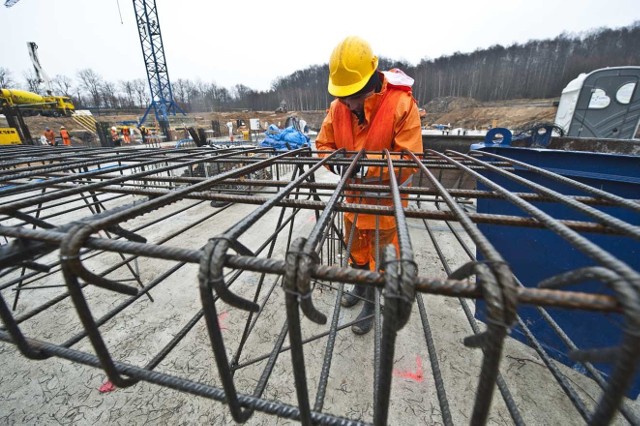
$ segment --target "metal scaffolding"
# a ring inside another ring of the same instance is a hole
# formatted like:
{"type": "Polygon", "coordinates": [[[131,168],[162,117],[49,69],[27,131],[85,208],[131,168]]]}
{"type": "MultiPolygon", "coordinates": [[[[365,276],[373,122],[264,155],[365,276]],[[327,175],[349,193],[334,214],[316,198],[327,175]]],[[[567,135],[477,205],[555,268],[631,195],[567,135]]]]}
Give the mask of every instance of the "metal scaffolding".
{"type": "Polygon", "coordinates": [[[587,238],[584,233],[608,235],[638,241],[640,228],[608,214],[603,205],[640,213],[640,204],[496,154],[426,151],[422,157],[407,153],[335,152],[322,158],[308,148],[282,153],[263,148],[110,149],[13,146],[0,148],[0,316],[3,321],[0,340],[14,344],[23,356],[36,361],[57,357],[103,370],[114,386],[125,388],[142,381],[225,403],[235,422],[245,422],[256,412],[297,420],[305,424],[386,424],[394,414],[394,365],[406,344],[397,344],[402,330],[413,326],[419,337],[414,343],[428,358],[439,423],[455,424],[461,410],[471,424],[485,424],[499,396],[514,424],[524,424],[536,411],[522,404],[501,367],[513,327],[522,331],[551,379],[586,423],[606,424],[619,415],[634,425],[640,421],[624,396],[633,383],[640,352],[640,273],[587,238]],[[337,362],[359,364],[362,359],[348,359],[336,349],[341,332],[351,338],[340,302],[345,283],[376,287],[372,354],[367,356],[367,376],[373,380],[372,415],[353,416],[334,402],[355,397],[330,385],[337,362]],[[481,228],[483,224],[549,230],[589,257],[593,263],[544,280],[539,287],[526,287],[481,228]],[[447,350],[479,354],[478,369],[469,368],[473,390],[464,409],[443,371],[444,342],[439,342],[428,300],[454,301],[464,316],[465,341],[447,350]],[[376,247],[377,272],[348,267],[353,235],[346,235],[341,216],[347,212],[396,218],[399,253],[390,247],[376,247]],[[620,344],[609,348],[577,347],[548,310],[570,310],[619,320],[620,344]],[[599,392],[585,396],[518,314],[523,306],[531,307],[552,327],[599,392]],[[206,381],[178,367],[180,348],[188,344],[211,351],[216,377],[206,381]],[[363,183],[349,178],[365,166],[417,172],[410,187],[399,185],[392,172],[388,182],[363,183]],[[512,173],[516,167],[578,189],[583,195],[564,195],[512,173]],[[555,202],[590,217],[590,221],[550,217],[539,205],[555,202]],[[521,215],[476,212],[477,200],[505,201],[521,211],[521,215]],[[178,309],[163,295],[195,288],[200,301],[178,309]],[[295,396],[264,395],[283,374],[295,383],[295,396]],[[133,350],[112,337],[114,323],[140,338],[133,350]],[[595,280],[612,291],[600,293],[577,292],[568,286],[595,280]],[[487,178],[488,171],[526,187],[531,191],[513,192],[487,178]],[[342,177],[327,180],[325,166],[340,164],[348,170],[342,177]],[[442,237],[452,238],[464,262],[453,262],[442,237]],[[225,313],[242,319],[228,330],[223,322],[225,313]],[[482,322],[474,314],[474,300],[484,301],[482,322]],[[197,327],[204,327],[208,340],[191,341],[197,327]],[[162,317],[162,332],[144,326],[162,317]],[[75,326],[46,330],[49,324],[74,322],[75,326]],[[596,362],[610,365],[607,376],[594,366],[596,362]],[[251,386],[237,378],[250,370],[251,386]],[[287,370],[277,370],[283,363],[283,353],[289,358],[287,370]],[[363,195],[380,203],[357,201],[363,195]]]}

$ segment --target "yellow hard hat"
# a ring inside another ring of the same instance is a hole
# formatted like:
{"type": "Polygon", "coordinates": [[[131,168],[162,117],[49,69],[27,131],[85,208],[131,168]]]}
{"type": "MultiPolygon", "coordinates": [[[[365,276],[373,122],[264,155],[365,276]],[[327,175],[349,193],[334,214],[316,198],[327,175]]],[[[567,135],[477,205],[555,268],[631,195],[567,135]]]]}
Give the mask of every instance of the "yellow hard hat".
{"type": "Polygon", "coordinates": [[[338,97],[343,97],[352,95],[362,89],[376,70],[378,65],[378,58],[374,55],[370,45],[362,38],[355,36],[349,36],[336,46],[331,55],[329,63],[329,77],[328,90],[331,95],[338,97]]]}

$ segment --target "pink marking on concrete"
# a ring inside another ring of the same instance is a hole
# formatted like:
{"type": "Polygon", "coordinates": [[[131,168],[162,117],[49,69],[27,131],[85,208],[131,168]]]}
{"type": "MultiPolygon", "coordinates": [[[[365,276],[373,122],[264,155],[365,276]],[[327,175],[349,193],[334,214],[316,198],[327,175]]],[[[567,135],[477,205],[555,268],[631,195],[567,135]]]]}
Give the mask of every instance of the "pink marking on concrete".
{"type": "Polygon", "coordinates": [[[100,393],[106,393],[114,391],[117,389],[115,385],[110,381],[107,381],[101,385],[98,390],[99,390],[100,393]]]}
{"type": "Polygon", "coordinates": [[[224,322],[229,315],[229,312],[227,311],[220,313],[217,318],[218,318],[218,323],[221,331],[222,330],[229,330],[224,326],[224,322]]]}
{"type": "Polygon", "coordinates": [[[413,381],[420,383],[424,381],[424,375],[423,371],[422,362],[420,356],[416,355],[416,371],[410,371],[395,369],[393,371],[393,376],[413,381]]]}

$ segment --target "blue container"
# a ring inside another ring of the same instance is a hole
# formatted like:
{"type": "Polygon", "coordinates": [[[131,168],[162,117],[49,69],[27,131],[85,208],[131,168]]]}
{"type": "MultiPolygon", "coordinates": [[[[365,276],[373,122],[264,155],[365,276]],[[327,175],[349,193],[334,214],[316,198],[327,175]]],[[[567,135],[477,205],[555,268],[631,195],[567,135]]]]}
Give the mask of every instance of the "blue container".
{"type": "MultiPolygon", "coordinates": [[[[622,197],[640,199],[640,157],[634,156],[540,149],[503,147],[494,145],[480,146],[476,144],[475,149],[493,153],[536,166],[622,197]]],[[[509,264],[516,277],[527,287],[536,287],[540,281],[558,274],[587,266],[596,266],[595,262],[553,232],[543,229],[497,225],[478,224],[480,229],[509,264]]],[[[621,340],[622,316],[617,314],[590,313],[583,311],[548,308],[547,311],[580,349],[602,348],[618,346],[621,340]]],[[[551,356],[569,366],[584,373],[584,368],[567,357],[568,349],[534,307],[519,307],[518,313],[551,356]]],[[[640,272],[640,242],[629,237],[587,233],[582,235],[634,269],[640,272]]],[[[526,179],[567,195],[589,195],[572,187],[549,179],[533,172],[516,167],[515,174],[526,179]]],[[[522,211],[507,201],[481,198],[477,203],[478,213],[526,216],[522,211]]],[[[540,202],[532,204],[557,219],[594,221],[594,220],[560,203],[540,202]]],[[[600,210],[631,224],[640,226],[640,214],[623,207],[593,206],[600,210]]],[[[482,172],[485,177],[513,192],[532,192],[531,190],[493,172],[482,172]]],[[[602,283],[594,281],[571,287],[575,291],[612,294],[602,283]]],[[[610,372],[612,364],[594,364],[606,378],[610,372]]],[[[640,392],[640,375],[628,395],[634,399],[640,392]]],[[[511,336],[528,344],[521,330],[516,326],[511,336]]],[[[485,317],[483,303],[478,301],[476,315],[481,321],[485,317]]],[[[478,189],[488,189],[479,183],[478,189]]]]}

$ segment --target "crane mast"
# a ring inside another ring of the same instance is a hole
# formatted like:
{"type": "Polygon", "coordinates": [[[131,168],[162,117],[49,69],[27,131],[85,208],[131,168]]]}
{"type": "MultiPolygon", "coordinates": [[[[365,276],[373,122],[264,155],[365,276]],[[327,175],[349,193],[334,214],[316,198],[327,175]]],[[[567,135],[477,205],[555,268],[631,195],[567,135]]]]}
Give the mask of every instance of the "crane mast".
{"type": "Polygon", "coordinates": [[[162,127],[168,126],[168,114],[174,115],[178,112],[185,114],[174,100],[169,76],[156,4],[156,0],[133,0],[133,3],[138,31],[151,95],[151,102],[140,121],[140,126],[145,120],[153,107],[156,119],[162,127]]]}

